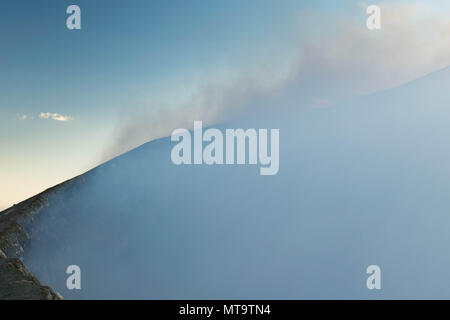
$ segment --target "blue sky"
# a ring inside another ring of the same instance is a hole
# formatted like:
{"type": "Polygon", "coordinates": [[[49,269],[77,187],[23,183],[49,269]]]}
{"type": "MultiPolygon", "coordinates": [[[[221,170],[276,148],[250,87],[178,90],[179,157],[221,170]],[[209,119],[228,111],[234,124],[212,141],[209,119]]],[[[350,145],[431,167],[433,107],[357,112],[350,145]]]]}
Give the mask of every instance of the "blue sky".
{"type": "MultiPolygon", "coordinates": [[[[2,102],[2,111],[8,111],[28,113],[43,110],[56,110],[61,113],[70,112],[79,117],[86,113],[103,117],[118,108],[118,101],[137,91],[159,83],[164,80],[205,66],[240,59],[271,47],[267,40],[275,41],[291,27],[297,11],[306,6],[303,1],[284,1],[282,7],[276,1],[188,1],[133,1],[125,6],[122,1],[76,1],[82,10],[82,31],[68,31],[65,26],[66,13],[64,9],[74,1],[20,1],[3,1],[0,8],[2,75],[0,79],[2,102]]],[[[325,5],[308,6],[308,10],[324,10],[333,13],[338,6],[322,1],[325,5]]]]}
{"type": "MultiPolygon", "coordinates": [[[[185,1],[49,1],[2,0],[0,4],[0,174],[0,210],[96,165],[105,159],[155,137],[170,134],[170,130],[182,124],[176,117],[191,120],[190,114],[212,122],[217,120],[217,111],[238,105],[243,108],[267,93],[282,88],[286,91],[286,104],[296,100],[300,88],[311,94],[311,100],[327,102],[342,94],[347,95],[371,92],[404,82],[447,65],[447,47],[440,46],[446,31],[449,5],[446,1],[427,1],[425,5],[437,12],[430,15],[437,22],[420,29],[422,33],[407,32],[419,42],[438,25],[442,27],[441,32],[426,44],[435,55],[426,57],[420,62],[402,56],[414,43],[398,48],[394,37],[377,45],[381,55],[398,54],[388,63],[375,57],[359,60],[375,49],[363,41],[372,37],[365,29],[365,8],[359,1],[275,1],[271,0],[185,1]],[[72,4],[80,5],[82,13],[82,30],[66,30],[66,8],[72,4]],[[49,112],[71,117],[70,121],[43,120],[38,115],[49,112]],[[376,62],[377,72],[360,68],[369,62],[376,62]],[[339,79],[346,71],[361,70],[348,75],[348,83],[339,79]],[[125,147],[111,148],[116,140],[125,141],[125,147]],[[385,81],[387,71],[394,82],[385,81]],[[162,116],[167,108],[173,111],[162,116]]],[[[394,13],[390,19],[408,24],[407,8],[426,1],[390,1],[386,8],[394,13]],[[394,7],[406,3],[405,7],[394,7]]],[[[392,33],[400,39],[404,28],[396,28],[392,33]]]]}

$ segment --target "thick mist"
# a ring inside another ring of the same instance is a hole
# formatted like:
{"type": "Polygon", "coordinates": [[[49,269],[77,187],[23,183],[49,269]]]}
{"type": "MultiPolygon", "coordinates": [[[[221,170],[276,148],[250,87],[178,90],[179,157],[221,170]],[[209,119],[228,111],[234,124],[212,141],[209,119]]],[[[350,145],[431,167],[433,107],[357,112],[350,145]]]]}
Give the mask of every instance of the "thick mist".
{"type": "Polygon", "coordinates": [[[276,109],[223,124],[220,128],[280,128],[280,170],[276,176],[260,176],[258,165],[209,166],[205,165],[175,166],[169,158],[174,143],[167,138],[152,141],[97,168],[81,177],[77,183],[50,197],[49,204],[36,217],[30,228],[31,239],[24,255],[25,263],[41,282],[52,286],[66,298],[97,299],[121,298],[166,299],[226,298],[231,299],[372,298],[450,298],[450,257],[448,253],[450,216],[450,158],[449,143],[450,99],[446,87],[450,80],[448,69],[398,88],[324,108],[301,109],[295,108],[276,109]],[[380,265],[382,272],[382,291],[366,289],[366,267],[372,264],[380,265]],[[66,267],[72,264],[80,265],[82,275],[82,290],[66,290],[66,267]]]}
{"type": "MultiPolygon", "coordinates": [[[[109,146],[103,151],[102,162],[151,140],[169,135],[175,129],[181,127],[191,128],[193,121],[200,119],[210,124],[228,120],[251,109],[260,110],[262,104],[278,95],[290,96],[295,99],[297,108],[303,108],[307,105],[322,106],[357,95],[365,95],[403,84],[450,65],[450,24],[445,14],[432,10],[426,4],[408,3],[381,3],[384,27],[373,34],[360,21],[345,17],[329,17],[329,21],[325,24],[323,15],[308,11],[300,13],[290,25],[289,30],[277,33],[277,45],[273,46],[266,39],[264,49],[251,52],[246,60],[235,60],[227,55],[226,69],[219,62],[210,66],[200,64],[196,65],[194,74],[180,72],[183,78],[181,83],[174,79],[161,85],[156,89],[150,87],[142,94],[125,101],[109,146]]],[[[277,110],[285,105],[285,101],[273,101],[270,108],[277,110]]],[[[360,3],[361,9],[368,6],[360,3]]]]}

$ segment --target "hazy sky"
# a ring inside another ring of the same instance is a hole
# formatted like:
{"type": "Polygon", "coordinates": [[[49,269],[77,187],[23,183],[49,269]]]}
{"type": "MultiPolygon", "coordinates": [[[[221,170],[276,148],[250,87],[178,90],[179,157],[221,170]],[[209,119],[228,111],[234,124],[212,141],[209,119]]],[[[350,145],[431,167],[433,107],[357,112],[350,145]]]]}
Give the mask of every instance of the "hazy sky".
{"type": "Polygon", "coordinates": [[[224,111],[252,106],[263,96],[282,92],[288,103],[324,105],[343,97],[385,89],[421,76],[450,64],[450,3],[444,0],[426,1],[388,1],[382,5],[382,30],[374,32],[365,27],[365,4],[359,1],[276,1],[272,0],[182,1],[49,1],[2,0],[0,7],[0,210],[80,173],[112,156],[153,138],[170,134],[175,127],[189,124],[195,119],[213,122],[221,119],[224,111]],[[82,30],[69,31],[66,27],[66,8],[72,4],[80,5],[82,13],[82,30]]]}

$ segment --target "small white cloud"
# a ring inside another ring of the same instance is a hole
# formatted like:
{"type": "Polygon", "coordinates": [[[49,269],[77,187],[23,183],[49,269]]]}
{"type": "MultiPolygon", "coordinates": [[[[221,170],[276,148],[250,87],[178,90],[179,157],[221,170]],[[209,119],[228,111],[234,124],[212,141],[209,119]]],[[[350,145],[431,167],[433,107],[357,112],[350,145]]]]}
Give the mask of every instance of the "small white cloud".
{"type": "Polygon", "coordinates": [[[15,115],[19,118],[17,119],[24,120],[28,118],[29,117],[25,114],[18,113],[15,115]]]}
{"type": "Polygon", "coordinates": [[[39,114],[39,118],[43,119],[47,119],[64,122],[69,121],[74,119],[70,116],[62,115],[58,113],[42,112],[39,114]]]}

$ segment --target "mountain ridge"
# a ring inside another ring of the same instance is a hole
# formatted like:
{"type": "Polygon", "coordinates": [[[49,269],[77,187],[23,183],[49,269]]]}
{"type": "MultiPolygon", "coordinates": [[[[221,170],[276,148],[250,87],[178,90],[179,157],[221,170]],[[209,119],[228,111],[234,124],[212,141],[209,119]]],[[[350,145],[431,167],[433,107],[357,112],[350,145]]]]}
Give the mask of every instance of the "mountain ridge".
{"type": "MultiPolygon", "coordinates": [[[[430,139],[435,139],[435,133],[444,130],[447,117],[446,100],[429,94],[432,88],[446,89],[441,79],[450,76],[450,67],[437,75],[417,80],[401,87],[360,99],[347,113],[338,114],[341,110],[324,109],[310,113],[289,133],[297,133],[297,137],[291,138],[302,152],[300,157],[292,159],[284,148],[280,174],[267,180],[260,180],[256,173],[241,167],[177,167],[168,163],[170,139],[166,137],[147,142],[84,173],[50,188],[0,213],[0,248],[8,258],[18,258],[30,261],[30,266],[44,275],[51,266],[48,261],[43,268],[37,256],[27,257],[27,252],[46,248],[46,254],[59,264],[55,270],[63,270],[67,257],[61,248],[69,249],[70,257],[76,257],[86,265],[94,256],[85,252],[86,245],[73,242],[88,236],[89,248],[105,250],[102,257],[112,257],[110,262],[126,253],[131,255],[134,271],[148,248],[138,241],[148,239],[143,236],[150,232],[153,240],[148,245],[157,261],[148,262],[155,277],[149,280],[157,293],[149,297],[173,297],[171,291],[156,279],[161,278],[184,293],[181,297],[195,298],[200,294],[189,292],[187,283],[183,286],[170,282],[173,275],[167,271],[187,272],[177,265],[183,263],[191,268],[187,274],[197,275],[198,261],[206,258],[200,254],[209,248],[200,241],[205,239],[216,244],[217,250],[230,259],[215,256],[216,260],[228,266],[223,274],[245,276],[247,281],[259,283],[255,271],[261,278],[267,271],[258,269],[258,263],[267,264],[274,270],[279,271],[297,265],[297,257],[290,250],[310,250],[299,247],[300,240],[312,243],[317,240],[303,225],[316,227],[318,231],[327,228],[327,242],[315,248],[318,253],[333,246],[333,237],[341,236],[342,232],[359,235],[371,246],[370,237],[377,235],[377,230],[366,230],[367,236],[356,227],[348,229],[332,216],[327,216],[328,210],[336,211],[341,207],[340,218],[343,222],[362,221],[386,229],[383,218],[398,224],[395,211],[388,215],[383,210],[399,207],[414,214],[409,220],[420,222],[423,203],[415,203],[419,198],[434,199],[445,209],[447,204],[442,196],[446,185],[431,196],[424,188],[431,181],[439,179],[435,156],[444,153],[439,147],[427,144],[430,139]],[[271,253],[289,262],[286,266],[270,265],[265,255],[259,252],[244,258],[245,248],[258,250],[253,238],[248,238],[244,232],[257,232],[253,236],[264,244],[271,253]],[[158,255],[161,246],[168,245],[164,250],[175,255],[186,243],[197,249],[188,252],[198,260],[166,260],[166,255],[158,255]],[[379,206],[381,213],[377,217],[352,215],[352,210],[365,212],[367,206],[379,206]],[[434,119],[427,113],[430,102],[443,101],[444,105],[436,105],[432,110],[445,111],[442,118],[434,119]],[[237,257],[253,268],[255,272],[241,271],[231,261],[237,257]],[[384,189],[392,191],[382,199],[384,204],[378,204],[372,196],[384,189]],[[271,199],[271,189],[284,191],[287,199],[271,199]],[[218,206],[214,200],[224,200],[223,196],[215,192],[216,187],[232,197],[218,206]],[[163,231],[178,231],[170,236],[182,241],[171,243],[163,231]],[[308,212],[314,212],[328,225],[318,227],[317,220],[308,212]],[[307,234],[293,244],[286,239],[301,233],[307,234]],[[260,210],[271,210],[278,212],[276,217],[261,215],[260,210]],[[197,192],[205,192],[209,199],[192,200],[197,192]],[[242,205],[238,216],[234,216],[232,202],[242,205]],[[228,232],[240,237],[239,248],[230,245],[235,240],[228,232]],[[423,163],[431,163],[430,169],[418,173],[413,171],[423,167],[423,163]],[[422,127],[424,120],[436,123],[437,128],[422,127]],[[284,181],[292,181],[291,176],[303,177],[286,186],[284,181]],[[308,199],[316,194],[321,194],[318,203],[308,199]],[[360,103],[364,103],[364,107],[382,105],[387,108],[361,108],[360,103]],[[106,222],[110,233],[97,234],[98,229],[104,231],[106,222]],[[283,231],[281,239],[277,238],[273,228],[283,231]],[[299,213],[300,224],[292,209],[295,205],[299,213]],[[390,139],[402,144],[393,146],[386,144],[390,139]],[[256,196],[246,191],[246,187],[256,189],[256,196]],[[360,183],[359,190],[352,189],[351,184],[360,183]],[[213,231],[209,231],[200,224],[206,222],[213,231]],[[343,195],[335,196],[341,189],[348,190],[343,195]],[[189,225],[196,233],[183,230],[189,225]],[[130,240],[131,231],[139,236],[130,240]],[[401,114],[409,106],[410,114],[401,114]],[[405,187],[400,182],[413,181],[405,187]],[[66,239],[63,229],[71,233],[66,239]],[[260,204],[255,209],[250,203],[260,204]],[[245,194],[233,193],[235,189],[245,194]],[[413,193],[420,191],[420,197],[413,193]],[[141,225],[149,226],[147,231],[141,225]]],[[[211,270],[206,273],[217,287],[198,289],[202,297],[223,297],[222,288],[235,289],[232,285],[219,282],[211,270]]],[[[121,266],[107,271],[106,280],[123,272],[129,277],[127,266],[121,266]]],[[[286,297],[286,293],[277,286],[274,290],[276,297],[286,297]]],[[[297,291],[291,287],[288,297],[297,297],[297,291]]],[[[376,251],[379,260],[386,259],[381,251],[376,251]]],[[[60,279],[45,279],[46,282],[60,283],[60,279]]],[[[282,279],[285,288],[290,288],[289,281],[282,279]]],[[[305,267],[305,274],[316,272],[305,267]]],[[[99,297],[102,292],[95,291],[92,296],[99,297]]],[[[139,298],[144,293],[131,292],[139,298]]],[[[418,224],[414,230],[423,233],[418,224]]]]}

